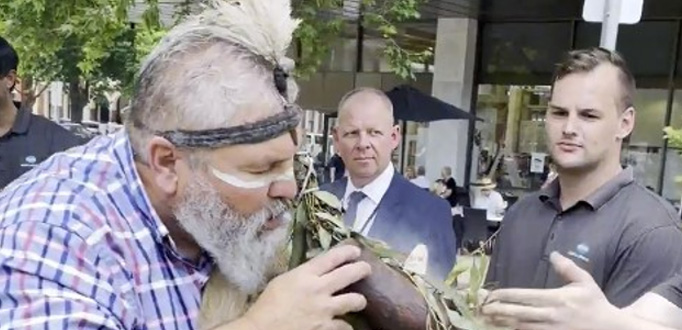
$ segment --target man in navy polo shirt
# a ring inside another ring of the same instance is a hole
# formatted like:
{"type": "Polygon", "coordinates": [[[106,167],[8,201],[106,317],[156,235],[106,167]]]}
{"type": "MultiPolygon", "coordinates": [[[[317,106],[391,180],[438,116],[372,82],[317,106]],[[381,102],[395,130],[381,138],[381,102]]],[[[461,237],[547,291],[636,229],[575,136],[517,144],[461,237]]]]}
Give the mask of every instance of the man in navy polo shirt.
{"type": "Polygon", "coordinates": [[[16,52],[4,38],[0,37],[0,191],[15,179],[49,157],[54,153],[65,150],[82,142],[79,138],[57,124],[43,117],[32,114],[30,108],[23,109],[20,104],[13,102],[12,91],[16,83],[16,72],[19,60],[16,52]]]}

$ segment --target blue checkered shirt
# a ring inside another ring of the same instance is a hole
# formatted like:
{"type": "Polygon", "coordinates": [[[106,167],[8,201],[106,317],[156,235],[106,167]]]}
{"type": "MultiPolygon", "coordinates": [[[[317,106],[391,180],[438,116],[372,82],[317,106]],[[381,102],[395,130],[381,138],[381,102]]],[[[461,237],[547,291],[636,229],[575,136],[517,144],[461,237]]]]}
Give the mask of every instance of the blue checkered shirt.
{"type": "Polygon", "coordinates": [[[146,195],[134,165],[130,144],[125,133],[97,138],[86,145],[53,156],[0,192],[0,329],[195,329],[198,317],[202,291],[213,265],[204,253],[198,262],[192,262],[181,257],[146,195]]]}

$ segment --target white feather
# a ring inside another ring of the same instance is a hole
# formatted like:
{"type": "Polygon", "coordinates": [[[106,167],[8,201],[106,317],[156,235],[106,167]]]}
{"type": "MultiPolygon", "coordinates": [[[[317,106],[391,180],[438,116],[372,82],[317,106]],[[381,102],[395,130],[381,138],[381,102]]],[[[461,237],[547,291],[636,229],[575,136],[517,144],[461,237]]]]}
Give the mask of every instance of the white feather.
{"type": "Polygon", "coordinates": [[[237,44],[241,45],[254,53],[264,57],[269,61],[281,65],[285,64],[287,50],[292,40],[292,36],[300,21],[291,16],[291,5],[290,0],[208,0],[207,8],[195,18],[202,24],[216,25],[225,28],[227,37],[237,44]]]}

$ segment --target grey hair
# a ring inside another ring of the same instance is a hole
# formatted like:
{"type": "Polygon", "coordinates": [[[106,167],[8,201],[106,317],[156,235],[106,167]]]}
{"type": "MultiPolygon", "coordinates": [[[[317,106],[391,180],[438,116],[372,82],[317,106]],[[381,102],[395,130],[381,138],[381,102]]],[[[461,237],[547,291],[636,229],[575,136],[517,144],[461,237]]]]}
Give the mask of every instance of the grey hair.
{"type": "Polygon", "coordinates": [[[276,12],[284,7],[289,8],[289,0],[274,1],[274,8],[263,6],[257,0],[237,2],[220,0],[209,2],[212,7],[174,27],[145,59],[138,75],[130,112],[126,119],[126,127],[134,151],[142,160],[146,160],[145,145],[155,132],[178,130],[204,130],[235,126],[254,119],[243,116],[269,115],[277,109],[282,109],[283,104],[296,101],[298,91],[292,78],[287,79],[288,92],[286,101],[278,92],[275,85],[273,71],[277,65],[286,72],[293,70],[293,61],[283,56],[297,22],[289,17],[290,11],[276,12]],[[268,19],[279,20],[282,31],[275,31],[278,27],[262,23],[268,19]],[[255,106],[271,112],[264,114],[253,114],[255,106]]]}
{"type": "Polygon", "coordinates": [[[452,168],[449,166],[444,166],[442,170],[445,174],[446,175],[452,175],[452,168]]]}

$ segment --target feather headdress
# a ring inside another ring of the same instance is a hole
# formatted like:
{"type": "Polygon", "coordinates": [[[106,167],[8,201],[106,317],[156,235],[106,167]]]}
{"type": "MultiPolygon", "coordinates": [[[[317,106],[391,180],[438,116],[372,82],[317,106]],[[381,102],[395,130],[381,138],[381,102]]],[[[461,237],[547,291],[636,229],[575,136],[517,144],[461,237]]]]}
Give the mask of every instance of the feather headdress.
{"type": "Polygon", "coordinates": [[[199,26],[216,26],[221,28],[222,35],[230,41],[243,47],[252,53],[272,64],[275,83],[277,90],[290,102],[294,102],[297,97],[298,89],[294,81],[290,77],[290,73],[294,68],[294,61],[286,56],[287,51],[291,43],[293,34],[301,21],[291,16],[292,10],[290,0],[208,0],[204,3],[202,12],[189,19],[189,24],[195,24],[199,26]]]}
{"type": "Polygon", "coordinates": [[[194,34],[200,38],[206,36],[207,31],[212,30],[210,36],[218,36],[223,39],[241,47],[272,66],[276,87],[289,102],[294,102],[297,95],[297,86],[289,74],[294,68],[294,61],[286,56],[289,47],[293,38],[293,34],[301,21],[291,16],[292,10],[290,0],[203,0],[200,5],[199,11],[183,19],[179,25],[170,30],[168,34],[159,43],[166,46],[157,47],[142,65],[141,72],[146,71],[151,64],[150,59],[167,56],[170,45],[180,42],[186,34],[194,34]]]}
{"type": "Polygon", "coordinates": [[[292,40],[293,33],[299,24],[299,20],[292,18],[291,13],[291,5],[289,0],[208,0],[205,10],[194,18],[202,25],[217,25],[225,28],[227,37],[235,43],[244,47],[253,53],[261,56],[275,65],[279,65],[286,69],[290,69],[286,53],[292,40]]]}

